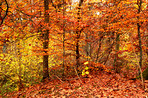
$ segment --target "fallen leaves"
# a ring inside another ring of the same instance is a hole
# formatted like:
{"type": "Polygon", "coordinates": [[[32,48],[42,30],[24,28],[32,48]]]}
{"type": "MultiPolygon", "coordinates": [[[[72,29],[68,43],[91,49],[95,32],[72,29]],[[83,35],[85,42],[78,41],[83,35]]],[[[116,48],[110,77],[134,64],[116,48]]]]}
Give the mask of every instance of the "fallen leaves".
{"type": "MultiPolygon", "coordinates": [[[[79,80],[75,80],[67,81],[62,82],[58,80],[55,80],[44,83],[38,84],[34,86],[28,88],[23,91],[14,92],[9,94],[6,94],[6,96],[11,97],[13,96],[14,98],[19,96],[27,98],[35,97],[38,98],[42,97],[43,98],[47,97],[51,97],[51,96],[56,98],[59,97],[67,97],[71,98],[75,97],[84,97],[89,98],[93,97],[97,98],[104,97],[142,97],[148,97],[148,92],[147,92],[142,89],[141,88],[141,84],[140,80],[128,80],[127,78],[123,78],[122,75],[113,73],[111,74],[104,73],[100,73],[97,75],[91,75],[91,77],[89,78],[81,78],[81,79],[86,82],[80,83],[80,81],[79,80]]],[[[147,81],[146,83],[145,81],[146,85],[148,85],[147,81]]]]}

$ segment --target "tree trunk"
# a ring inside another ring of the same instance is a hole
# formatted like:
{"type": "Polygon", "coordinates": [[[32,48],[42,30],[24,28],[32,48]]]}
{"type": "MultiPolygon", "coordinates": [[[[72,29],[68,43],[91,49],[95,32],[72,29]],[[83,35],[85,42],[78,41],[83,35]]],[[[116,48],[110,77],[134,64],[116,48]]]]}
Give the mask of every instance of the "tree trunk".
{"type": "MultiPolygon", "coordinates": [[[[139,63],[140,67],[142,67],[142,49],[141,36],[140,29],[140,25],[138,20],[137,27],[137,29],[139,41],[140,54],[140,58],[139,63]]],[[[137,0],[138,8],[138,14],[139,14],[141,10],[141,6],[142,2],[141,0],[137,0]]],[[[139,21],[139,16],[138,15],[137,18],[139,21]]]]}
{"type": "MultiPolygon", "coordinates": [[[[139,41],[140,54],[139,67],[139,72],[141,76],[142,86],[143,90],[144,88],[144,82],[141,68],[142,66],[142,48],[141,37],[140,26],[141,28],[139,21],[139,16],[137,16],[138,21],[137,25],[137,29],[139,41]]],[[[138,10],[138,14],[140,14],[141,10],[142,0],[137,0],[138,10]]]]}
{"type": "Polygon", "coordinates": [[[119,66],[117,62],[118,62],[118,56],[117,52],[119,51],[119,44],[120,38],[120,34],[117,33],[116,36],[116,46],[115,50],[116,52],[114,62],[114,66],[115,70],[117,73],[120,72],[119,68],[120,64],[119,66]]]}
{"type": "MultiPolygon", "coordinates": [[[[49,78],[48,65],[48,56],[47,52],[49,40],[49,31],[50,30],[46,29],[43,36],[43,47],[45,55],[43,57],[43,80],[46,80],[44,79],[49,78]]],[[[49,13],[48,15],[49,7],[49,0],[44,0],[44,11],[45,23],[47,23],[48,25],[49,21],[49,13]]]]}
{"type": "MultiPolygon", "coordinates": [[[[80,61],[79,63],[80,58],[79,45],[79,40],[81,32],[80,27],[79,26],[81,25],[79,25],[77,26],[76,37],[76,69],[78,70],[79,65],[80,67],[80,61]]],[[[78,24],[80,21],[81,15],[80,17],[81,8],[83,1],[84,0],[80,0],[79,2],[78,13],[77,12],[78,18],[77,17],[78,24]]]]}
{"type": "Polygon", "coordinates": [[[96,53],[97,57],[96,55],[96,62],[95,60],[96,64],[98,62],[99,54],[101,47],[102,42],[101,44],[101,42],[103,38],[103,36],[101,36],[99,40],[99,46],[97,50],[97,55],[96,53]]]}

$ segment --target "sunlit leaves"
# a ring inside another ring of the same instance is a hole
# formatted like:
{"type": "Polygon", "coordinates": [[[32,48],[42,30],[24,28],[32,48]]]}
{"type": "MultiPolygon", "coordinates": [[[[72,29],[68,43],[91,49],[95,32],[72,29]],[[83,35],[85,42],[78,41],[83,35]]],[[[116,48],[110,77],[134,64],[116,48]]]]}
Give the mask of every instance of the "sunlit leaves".
{"type": "Polygon", "coordinates": [[[89,74],[89,70],[88,72],[89,67],[86,66],[84,70],[82,70],[82,76],[87,75],[89,74]]]}

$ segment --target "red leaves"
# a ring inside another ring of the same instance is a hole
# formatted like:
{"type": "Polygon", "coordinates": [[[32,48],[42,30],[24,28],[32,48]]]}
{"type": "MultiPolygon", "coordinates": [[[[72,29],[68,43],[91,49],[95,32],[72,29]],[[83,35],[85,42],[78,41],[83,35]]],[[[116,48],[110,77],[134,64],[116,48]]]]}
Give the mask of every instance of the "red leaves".
{"type": "MultiPolygon", "coordinates": [[[[93,75],[89,78],[81,78],[82,81],[86,81],[84,83],[80,83],[79,79],[75,78],[70,79],[67,81],[53,80],[52,82],[48,82],[36,85],[32,87],[30,87],[22,92],[18,92],[10,94],[9,93],[9,97],[11,96],[15,97],[19,96],[34,97],[56,97],[63,97],[67,96],[71,97],[75,97],[75,98],[80,96],[83,97],[89,96],[90,97],[98,97],[96,96],[103,97],[146,97],[148,94],[148,93],[141,89],[141,84],[140,80],[129,80],[125,78],[124,79],[122,74],[114,74],[116,73],[110,74],[101,73],[97,75],[93,75]]],[[[147,81],[146,83],[145,81],[146,85],[148,85],[147,81]]]]}

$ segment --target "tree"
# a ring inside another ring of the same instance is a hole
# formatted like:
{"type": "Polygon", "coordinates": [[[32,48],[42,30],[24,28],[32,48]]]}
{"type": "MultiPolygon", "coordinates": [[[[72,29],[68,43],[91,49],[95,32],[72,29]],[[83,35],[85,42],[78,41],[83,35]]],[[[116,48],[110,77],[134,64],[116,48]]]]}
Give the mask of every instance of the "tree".
{"type": "Polygon", "coordinates": [[[80,66],[80,57],[79,44],[79,40],[81,33],[83,29],[81,27],[80,29],[80,24],[79,24],[81,17],[81,7],[83,3],[83,0],[80,0],[79,2],[77,15],[78,15],[77,21],[78,23],[76,30],[76,67],[77,71],[79,66],[80,66]]]}
{"type": "MultiPolygon", "coordinates": [[[[20,83],[18,88],[23,84],[33,84],[35,80],[39,81],[51,77],[55,77],[62,78],[62,74],[65,77],[72,74],[76,75],[74,68],[76,68],[80,72],[84,69],[83,62],[90,61],[92,66],[96,64],[97,65],[102,64],[106,66],[112,66],[117,72],[120,67],[121,69],[120,65],[122,65],[122,68],[130,68],[131,65],[135,67],[136,65],[140,65],[141,67],[146,66],[147,62],[147,45],[147,12],[146,8],[143,8],[145,2],[138,1],[135,5],[135,1],[113,0],[104,1],[96,0],[78,0],[74,3],[68,3],[72,0],[23,0],[9,0],[6,4],[5,0],[1,0],[3,1],[0,12],[2,17],[1,20],[6,20],[2,22],[2,29],[0,35],[0,61],[1,59],[0,66],[0,76],[4,79],[9,76],[12,77],[7,79],[7,83],[10,84],[8,88],[13,84],[20,83]],[[2,18],[6,16],[7,8],[10,8],[7,14],[7,18],[2,18]],[[135,59],[136,57],[141,59],[135,59]],[[116,69],[115,67],[120,66],[116,69]],[[6,5],[9,4],[9,7],[6,5]]],[[[4,85],[1,89],[3,89],[4,85]]]]}
{"type": "Polygon", "coordinates": [[[66,8],[65,7],[65,1],[63,0],[63,78],[65,76],[64,71],[65,73],[65,67],[66,69],[65,64],[65,20],[64,20],[66,8]]]}
{"type": "MultiPolygon", "coordinates": [[[[43,55],[43,80],[46,80],[44,79],[49,78],[48,65],[48,55],[47,51],[49,42],[49,29],[46,28],[46,29],[43,35],[43,47],[45,55],[43,55]]],[[[49,12],[48,14],[49,8],[49,0],[44,0],[44,12],[45,22],[48,26],[49,22],[49,12]]]]}
{"type": "MultiPolygon", "coordinates": [[[[143,90],[144,88],[144,82],[142,74],[142,68],[141,70],[142,64],[142,45],[141,38],[141,34],[140,30],[141,26],[139,22],[139,16],[137,16],[138,21],[137,24],[137,29],[139,41],[140,54],[139,58],[140,56],[139,63],[139,71],[141,75],[142,84],[143,90]]],[[[142,6],[142,0],[137,0],[138,10],[137,14],[140,14],[142,6]]]]}

